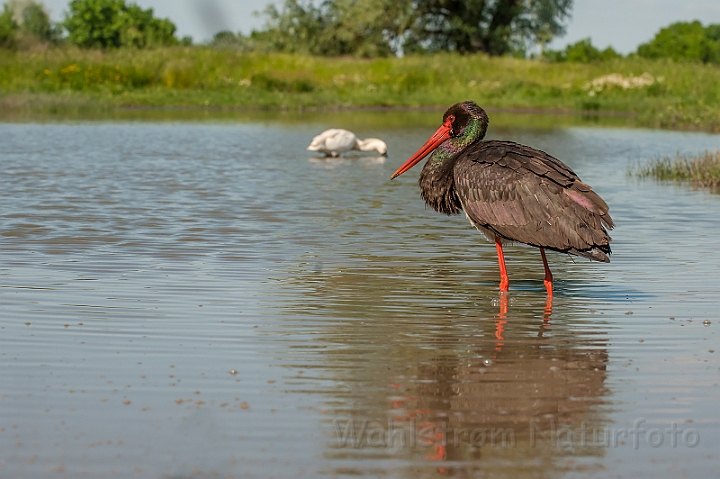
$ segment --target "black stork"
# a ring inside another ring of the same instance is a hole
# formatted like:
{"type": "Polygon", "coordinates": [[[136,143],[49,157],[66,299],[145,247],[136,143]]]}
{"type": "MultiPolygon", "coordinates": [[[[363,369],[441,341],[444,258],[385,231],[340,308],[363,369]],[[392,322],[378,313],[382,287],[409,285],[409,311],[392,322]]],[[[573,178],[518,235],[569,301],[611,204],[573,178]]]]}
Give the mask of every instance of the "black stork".
{"type": "Polygon", "coordinates": [[[552,274],[547,262],[545,249],[581,256],[598,261],[609,262],[611,237],[606,232],[614,227],[606,202],[586,184],[564,163],[542,151],[510,141],[484,140],[489,121],[486,112],[474,102],[466,101],[452,106],[444,113],[442,125],[424,145],[391,176],[394,178],[406,172],[432,152],[420,175],[419,182],[422,197],[435,211],[451,215],[464,211],[470,222],[496,244],[500,271],[500,291],[508,292],[509,283],[502,246],[505,243],[522,243],[539,248],[545,269],[544,284],[550,301],[552,297],[552,274]]]}

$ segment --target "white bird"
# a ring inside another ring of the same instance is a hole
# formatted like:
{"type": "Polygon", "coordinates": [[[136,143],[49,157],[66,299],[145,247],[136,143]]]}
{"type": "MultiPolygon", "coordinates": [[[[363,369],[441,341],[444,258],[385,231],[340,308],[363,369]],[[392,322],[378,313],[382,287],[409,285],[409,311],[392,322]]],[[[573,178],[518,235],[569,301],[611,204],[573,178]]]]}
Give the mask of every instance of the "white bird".
{"type": "Polygon", "coordinates": [[[363,151],[376,151],[382,155],[386,155],[387,151],[387,146],[384,141],[374,138],[370,138],[363,140],[358,139],[356,135],[348,130],[340,129],[329,129],[314,137],[307,150],[322,153],[328,156],[337,157],[353,149],[363,151]]]}

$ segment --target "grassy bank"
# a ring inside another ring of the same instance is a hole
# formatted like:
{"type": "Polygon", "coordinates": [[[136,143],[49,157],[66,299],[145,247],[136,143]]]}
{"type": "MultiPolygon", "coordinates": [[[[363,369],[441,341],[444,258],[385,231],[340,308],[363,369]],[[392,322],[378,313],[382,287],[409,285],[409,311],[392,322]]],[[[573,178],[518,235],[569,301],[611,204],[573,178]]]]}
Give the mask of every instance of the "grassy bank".
{"type": "Polygon", "coordinates": [[[700,64],[634,59],[619,59],[595,64],[553,63],[507,58],[490,58],[482,55],[464,56],[450,54],[386,59],[323,58],[274,54],[248,54],[202,47],[176,47],[142,51],[126,49],[105,52],[64,47],[30,52],[0,51],[0,108],[13,111],[34,110],[55,111],[131,107],[283,108],[390,107],[446,106],[460,100],[471,99],[486,107],[601,112],[622,112],[636,116],[634,123],[643,126],[720,131],[720,67],[700,64]]]}

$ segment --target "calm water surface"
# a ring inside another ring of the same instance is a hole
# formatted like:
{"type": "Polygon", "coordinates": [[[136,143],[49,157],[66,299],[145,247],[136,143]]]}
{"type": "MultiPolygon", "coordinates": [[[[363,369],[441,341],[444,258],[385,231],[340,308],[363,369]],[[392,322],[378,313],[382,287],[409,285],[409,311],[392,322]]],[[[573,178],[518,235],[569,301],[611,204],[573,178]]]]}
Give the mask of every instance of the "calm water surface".
{"type": "Polygon", "coordinates": [[[416,169],[391,182],[390,174],[434,132],[442,114],[419,111],[414,122],[386,122],[387,114],[375,111],[353,126],[361,136],[380,136],[389,144],[390,158],[316,159],[303,149],[314,134],[334,124],[319,117],[249,121],[0,123],[0,477],[116,478],[275,477],[718,477],[720,469],[720,337],[720,213],[720,195],[684,186],[639,182],[625,175],[628,165],[668,153],[720,148],[720,136],[695,133],[545,125],[501,120],[491,124],[489,136],[531,144],[561,158],[609,202],[615,223],[612,263],[605,265],[548,253],[557,283],[553,311],[547,311],[539,251],[518,245],[506,248],[511,287],[507,305],[499,295],[496,251],[461,216],[449,218],[426,209],[419,197],[416,169]]]}

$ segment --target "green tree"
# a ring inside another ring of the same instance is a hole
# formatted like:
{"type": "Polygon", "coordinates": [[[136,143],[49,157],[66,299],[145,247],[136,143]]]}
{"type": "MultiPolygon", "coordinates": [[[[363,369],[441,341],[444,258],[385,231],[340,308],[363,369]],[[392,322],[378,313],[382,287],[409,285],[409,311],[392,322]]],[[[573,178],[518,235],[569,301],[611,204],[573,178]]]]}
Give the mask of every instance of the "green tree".
{"type": "Polygon", "coordinates": [[[412,5],[411,16],[405,36],[405,51],[427,51],[452,50],[464,53],[482,52],[492,55],[502,55],[515,53],[524,54],[530,46],[538,43],[544,44],[554,37],[565,32],[564,20],[569,17],[572,6],[572,0],[413,0],[412,5]]]}
{"type": "Polygon", "coordinates": [[[68,40],[78,46],[90,48],[104,48],[133,47],[142,48],[158,46],[173,45],[179,43],[174,34],[177,27],[168,19],[159,19],[154,17],[152,8],[145,10],[134,4],[126,4],[125,0],[72,0],[64,24],[69,33],[68,40]]]}
{"type": "Polygon", "coordinates": [[[676,60],[686,60],[716,63],[720,63],[720,25],[712,25],[705,27],[698,21],[692,22],[678,22],[660,30],[650,42],[640,45],[637,52],[639,56],[647,58],[670,58],[676,60]]]}
{"type": "Polygon", "coordinates": [[[720,24],[710,24],[705,28],[706,36],[713,41],[720,42],[720,24]]]}
{"type": "Polygon", "coordinates": [[[252,33],[251,37],[261,43],[269,44],[272,49],[287,52],[297,52],[328,56],[349,55],[369,57],[390,55],[394,53],[391,43],[398,35],[398,26],[404,17],[403,13],[406,8],[406,0],[326,0],[317,5],[311,0],[286,0],[280,11],[272,4],[264,12],[269,17],[264,30],[252,33]]]}
{"type": "Polygon", "coordinates": [[[446,50],[464,53],[483,52],[493,55],[502,55],[510,53],[524,53],[530,45],[544,43],[564,32],[563,22],[569,15],[573,0],[325,0],[319,4],[310,0],[287,0],[280,11],[271,5],[266,11],[269,19],[264,31],[256,32],[257,36],[267,39],[277,49],[283,51],[302,51],[322,55],[336,55],[351,54],[363,56],[382,56],[400,52],[415,53],[446,50]]]}
{"type": "Polygon", "coordinates": [[[14,19],[14,13],[9,6],[5,4],[2,12],[0,15],[0,47],[11,48],[15,46],[16,42],[16,35],[19,28],[18,24],[14,19]]]}
{"type": "Polygon", "coordinates": [[[321,30],[319,40],[321,47],[319,53],[326,55],[335,55],[352,54],[357,56],[366,57],[388,56],[394,54],[392,42],[397,36],[399,26],[398,21],[401,17],[405,7],[401,1],[394,2],[386,0],[335,0],[329,6],[327,13],[327,27],[321,30]]]}
{"type": "Polygon", "coordinates": [[[26,32],[44,41],[55,42],[59,41],[62,35],[62,31],[61,27],[52,23],[48,14],[44,7],[41,3],[37,3],[33,1],[29,1],[22,6],[20,16],[21,20],[20,24],[21,30],[26,32]]]}
{"type": "Polygon", "coordinates": [[[287,0],[279,11],[274,4],[270,4],[264,12],[268,19],[263,30],[252,32],[251,36],[257,39],[267,41],[274,50],[291,53],[316,53],[319,34],[323,27],[324,20],[321,9],[313,5],[312,1],[292,0],[287,0]]]}

